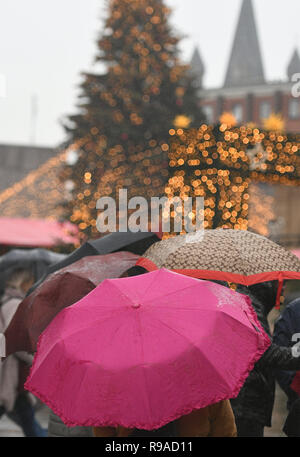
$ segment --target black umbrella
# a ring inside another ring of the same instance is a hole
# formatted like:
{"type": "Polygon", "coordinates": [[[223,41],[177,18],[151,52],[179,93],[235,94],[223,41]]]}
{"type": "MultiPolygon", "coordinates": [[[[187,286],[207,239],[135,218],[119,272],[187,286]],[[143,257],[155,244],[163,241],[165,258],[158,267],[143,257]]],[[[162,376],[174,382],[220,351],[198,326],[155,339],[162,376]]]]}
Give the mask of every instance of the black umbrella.
{"type": "Polygon", "coordinates": [[[60,261],[48,267],[44,275],[29,291],[27,295],[31,294],[46,278],[50,274],[55,272],[70,265],[86,256],[100,255],[104,255],[120,251],[126,251],[138,255],[143,255],[152,244],[160,240],[159,236],[157,234],[150,232],[140,232],[136,233],[128,232],[120,233],[122,232],[115,232],[95,240],[89,240],[80,247],[60,261]]]}
{"type": "Polygon", "coordinates": [[[6,282],[10,275],[17,270],[24,269],[30,269],[34,276],[35,281],[39,280],[46,272],[48,266],[59,261],[61,261],[67,256],[64,254],[60,254],[44,249],[35,249],[30,250],[20,249],[14,249],[0,257],[0,289],[3,291],[6,282]]]}

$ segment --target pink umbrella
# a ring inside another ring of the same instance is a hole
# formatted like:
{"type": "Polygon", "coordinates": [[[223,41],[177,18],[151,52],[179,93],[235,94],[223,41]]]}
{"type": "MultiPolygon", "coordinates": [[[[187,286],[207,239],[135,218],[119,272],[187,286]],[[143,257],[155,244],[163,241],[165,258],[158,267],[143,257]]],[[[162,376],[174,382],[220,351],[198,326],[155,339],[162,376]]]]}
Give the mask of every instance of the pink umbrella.
{"type": "Polygon", "coordinates": [[[165,270],[160,270],[147,274],[129,278],[107,280],[74,305],[60,312],[41,336],[31,373],[24,387],[45,402],[68,426],[119,426],[149,430],[156,429],[194,410],[237,396],[244,382],[255,363],[270,345],[270,341],[258,321],[249,298],[217,284],[188,277],[165,270]]]}

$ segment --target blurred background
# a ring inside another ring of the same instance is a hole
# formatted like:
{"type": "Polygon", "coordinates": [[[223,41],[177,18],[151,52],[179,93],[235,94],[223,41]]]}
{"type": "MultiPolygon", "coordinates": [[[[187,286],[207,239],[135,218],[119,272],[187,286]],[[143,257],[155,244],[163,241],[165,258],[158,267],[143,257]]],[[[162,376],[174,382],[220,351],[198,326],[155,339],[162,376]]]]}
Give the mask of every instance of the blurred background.
{"type": "MultiPolygon", "coordinates": [[[[141,0],[139,4],[129,0],[62,0],[42,1],[0,0],[0,252],[4,253],[14,247],[49,247],[60,252],[70,252],[89,237],[98,238],[96,203],[101,196],[116,196],[119,189],[128,187],[130,196],[203,196],[205,200],[205,228],[227,227],[250,230],[268,237],[300,256],[300,213],[298,209],[300,177],[300,41],[299,28],[300,4],[298,0],[185,0],[141,0]]],[[[272,436],[279,436],[286,411],[284,394],[278,391],[272,436]]],[[[291,282],[285,291],[283,306],[300,294],[298,282],[291,282]]],[[[0,422],[1,433],[17,433],[8,420],[0,422]]],[[[274,311],[270,318],[272,325],[279,312],[274,311]]],[[[41,419],[46,421],[47,413],[43,409],[41,419]]]]}

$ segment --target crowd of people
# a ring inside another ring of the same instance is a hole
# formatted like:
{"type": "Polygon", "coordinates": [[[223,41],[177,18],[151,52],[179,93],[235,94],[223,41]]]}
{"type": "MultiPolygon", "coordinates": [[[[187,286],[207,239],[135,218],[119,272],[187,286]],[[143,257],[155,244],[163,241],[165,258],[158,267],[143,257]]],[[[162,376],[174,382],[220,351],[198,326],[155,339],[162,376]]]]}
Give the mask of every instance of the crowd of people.
{"type": "MultiPolygon", "coordinates": [[[[17,352],[4,359],[0,366],[0,418],[5,414],[19,426],[26,437],[82,436],[111,437],[146,436],[247,437],[263,437],[265,427],[271,427],[275,395],[275,386],[276,380],[287,396],[288,408],[288,416],[283,430],[287,436],[300,436],[300,397],[290,386],[300,366],[300,359],[292,348],[295,344],[293,336],[300,332],[300,298],[287,305],[276,322],[273,334],[271,334],[268,317],[275,303],[277,291],[277,281],[269,281],[248,287],[237,285],[236,291],[251,297],[252,305],[263,328],[272,340],[271,345],[254,367],[236,398],[217,403],[184,416],[153,432],[129,429],[122,427],[67,427],[59,416],[50,411],[48,430],[43,429],[35,417],[37,399],[24,388],[24,383],[28,375],[33,359],[33,355],[25,352],[17,352]]],[[[11,321],[19,304],[39,277],[35,277],[32,269],[23,269],[18,266],[5,280],[1,298],[0,317],[0,332],[3,333],[11,321]]],[[[143,268],[134,267],[122,276],[133,276],[146,273],[143,268]]],[[[141,240],[137,245],[141,255],[141,240]]],[[[222,282],[223,287],[229,287],[228,283],[222,282]]],[[[148,238],[145,248],[150,247],[148,238]]],[[[130,250],[135,251],[132,244],[130,250]]]]}
{"type": "MultiPolygon", "coordinates": [[[[24,390],[24,384],[28,375],[34,356],[22,351],[9,356],[0,366],[0,417],[6,414],[10,419],[20,427],[26,437],[47,437],[47,430],[43,429],[35,417],[35,407],[38,401],[31,394],[24,390]]],[[[29,289],[33,284],[35,280],[33,273],[27,269],[17,269],[7,278],[3,294],[1,298],[0,318],[1,332],[3,333],[8,326],[20,303],[25,296],[29,289]]]]}

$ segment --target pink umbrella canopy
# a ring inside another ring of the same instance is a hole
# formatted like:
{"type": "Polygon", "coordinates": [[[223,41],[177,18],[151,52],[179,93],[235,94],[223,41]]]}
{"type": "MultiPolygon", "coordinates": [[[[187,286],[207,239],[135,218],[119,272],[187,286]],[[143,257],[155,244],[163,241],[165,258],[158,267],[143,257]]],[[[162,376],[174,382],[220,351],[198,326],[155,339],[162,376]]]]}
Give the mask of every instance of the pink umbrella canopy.
{"type": "Polygon", "coordinates": [[[80,301],[59,313],[41,336],[31,373],[24,387],[45,402],[68,426],[119,426],[149,430],[156,429],[194,410],[237,396],[245,380],[257,361],[270,345],[270,341],[257,319],[249,298],[217,284],[184,276],[163,269],[147,274],[129,278],[106,280],[80,301]]]}

